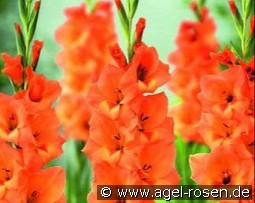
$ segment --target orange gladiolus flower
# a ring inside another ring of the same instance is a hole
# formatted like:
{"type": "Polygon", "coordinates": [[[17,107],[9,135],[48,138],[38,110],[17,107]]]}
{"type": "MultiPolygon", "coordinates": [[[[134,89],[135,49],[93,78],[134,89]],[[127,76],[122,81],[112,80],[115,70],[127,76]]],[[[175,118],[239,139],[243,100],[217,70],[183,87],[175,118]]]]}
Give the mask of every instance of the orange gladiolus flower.
{"type": "MultiPolygon", "coordinates": [[[[129,184],[130,174],[128,170],[121,168],[117,166],[112,166],[106,162],[102,162],[97,164],[93,166],[94,176],[94,180],[92,183],[92,189],[88,196],[88,202],[93,203],[101,203],[105,202],[110,203],[116,203],[120,201],[122,201],[120,200],[98,200],[97,197],[97,185],[106,185],[104,184],[111,185],[125,185],[129,184]]],[[[121,200],[129,203],[131,200],[121,200]]]]}
{"type": "Polygon", "coordinates": [[[164,64],[159,60],[157,52],[155,48],[146,46],[145,44],[141,44],[135,49],[135,53],[130,66],[123,76],[121,84],[124,88],[124,94],[133,97],[140,93],[149,92],[153,92],[159,87],[169,81],[170,78],[168,65],[164,64]]]}
{"type": "MultiPolygon", "coordinates": [[[[184,21],[181,25],[179,29],[179,33],[176,39],[176,43],[178,48],[174,53],[170,54],[169,58],[170,62],[174,63],[178,62],[179,63],[183,62],[190,63],[190,58],[194,62],[199,62],[198,58],[194,60],[197,53],[202,54],[198,57],[201,59],[206,59],[207,56],[207,63],[208,61],[208,56],[211,51],[216,51],[219,46],[215,36],[216,26],[213,19],[208,16],[208,11],[205,7],[206,14],[202,21],[197,22],[189,21],[184,21]]],[[[200,60],[200,62],[205,62],[205,60],[200,60]]]]}
{"type": "Polygon", "coordinates": [[[248,82],[250,87],[254,87],[255,77],[255,57],[254,55],[248,63],[242,62],[244,61],[239,61],[239,62],[246,73],[247,79],[250,82],[248,82]]]}
{"type": "Polygon", "coordinates": [[[230,65],[235,64],[237,59],[234,53],[231,52],[228,47],[224,47],[226,48],[220,53],[212,53],[211,56],[213,59],[217,60],[221,63],[225,65],[230,65]]]}
{"type": "Polygon", "coordinates": [[[130,104],[131,108],[135,113],[137,115],[138,125],[138,129],[140,132],[144,132],[149,131],[156,128],[162,124],[165,120],[167,115],[167,98],[165,94],[163,93],[158,93],[160,94],[139,97],[131,102],[130,104]],[[157,108],[160,106],[162,108],[157,108]]]}
{"type": "Polygon", "coordinates": [[[239,154],[240,152],[235,150],[234,151],[232,147],[220,146],[213,150],[210,154],[203,154],[191,155],[190,160],[191,169],[192,173],[191,178],[201,185],[251,185],[253,181],[254,177],[254,161],[252,157],[248,156],[244,157],[239,154]]]}
{"type": "Polygon", "coordinates": [[[234,104],[239,100],[243,100],[241,92],[241,88],[244,83],[244,73],[241,67],[233,67],[226,70],[217,75],[207,75],[201,79],[201,92],[198,97],[202,103],[203,108],[205,112],[212,112],[217,113],[215,112],[221,113],[227,110],[235,109],[234,104]]]}
{"type": "Polygon", "coordinates": [[[195,73],[191,73],[191,71],[194,66],[193,66],[189,68],[191,69],[191,70],[184,70],[178,69],[176,68],[172,73],[171,81],[168,85],[169,89],[175,93],[173,94],[175,94],[180,97],[184,99],[182,100],[196,100],[195,94],[196,95],[200,92],[200,88],[199,83],[198,81],[200,76],[195,75],[195,73]],[[186,93],[189,92],[189,94],[186,93]]]}
{"type": "Polygon", "coordinates": [[[83,96],[72,94],[64,94],[63,96],[62,94],[60,101],[58,105],[57,112],[58,117],[62,125],[64,125],[64,135],[68,138],[69,133],[72,132],[72,138],[83,141],[87,141],[89,134],[89,121],[91,117],[92,111],[91,107],[83,96]]]}
{"type": "Polygon", "coordinates": [[[34,144],[32,149],[23,151],[24,157],[24,161],[27,166],[30,170],[36,170],[40,169],[43,165],[47,164],[49,161],[61,155],[62,153],[62,149],[61,147],[65,140],[59,135],[59,122],[53,109],[48,109],[44,112],[42,112],[38,115],[36,115],[29,119],[29,123],[34,140],[34,144]]]}
{"type": "Polygon", "coordinates": [[[40,203],[50,202],[59,203],[64,203],[65,201],[63,195],[65,183],[65,174],[63,169],[59,167],[52,167],[40,171],[36,173],[29,175],[29,181],[27,193],[27,202],[40,203]]]}
{"type": "Polygon", "coordinates": [[[31,106],[26,109],[28,109],[32,111],[36,109],[37,110],[39,110],[51,107],[51,106],[55,101],[60,94],[61,92],[61,88],[58,82],[53,80],[47,80],[45,76],[43,75],[35,74],[31,66],[26,69],[26,71],[28,82],[28,89],[26,90],[20,91],[16,93],[15,98],[19,100],[24,99],[28,106],[31,106]]]}
{"type": "Polygon", "coordinates": [[[0,148],[1,146],[0,155],[0,165],[1,169],[0,174],[0,200],[2,200],[5,202],[12,202],[14,197],[18,197],[18,199],[22,199],[24,196],[22,189],[26,188],[25,187],[26,182],[27,181],[22,178],[23,173],[22,168],[22,158],[17,150],[14,149],[10,146],[2,141],[0,141],[0,148]]]}
{"type": "Polygon", "coordinates": [[[0,94],[1,103],[0,110],[0,139],[14,144],[20,147],[22,147],[31,148],[33,144],[33,138],[27,122],[27,113],[21,101],[16,101],[13,97],[2,94],[0,94]]]}
{"type": "MultiPolygon", "coordinates": [[[[65,177],[64,170],[58,167],[49,168],[42,170],[50,161],[54,159],[62,153],[62,146],[64,139],[59,136],[59,122],[52,105],[60,94],[61,90],[59,83],[57,81],[47,80],[44,75],[40,75],[34,72],[39,59],[40,53],[43,42],[36,39],[32,48],[32,52],[25,56],[19,56],[13,57],[5,53],[2,56],[5,66],[2,72],[7,75],[14,85],[13,89],[15,93],[11,96],[0,93],[0,194],[0,203],[12,202],[19,203],[43,203],[48,202],[53,203],[62,203],[66,202],[64,197],[65,177]]],[[[15,24],[16,33],[18,38],[17,45],[23,53],[23,37],[28,37],[22,35],[20,24],[15,24]]],[[[39,13],[40,1],[36,1],[34,7],[34,12],[39,13]]],[[[36,22],[31,23],[34,28],[36,22]]]]}
{"type": "Polygon", "coordinates": [[[254,133],[252,129],[253,124],[254,120],[250,119],[247,117],[242,117],[238,119],[236,118],[224,118],[224,117],[211,114],[207,113],[204,113],[199,124],[197,128],[199,132],[203,138],[205,143],[211,148],[215,148],[214,147],[225,143],[226,144],[230,144],[234,142],[238,141],[240,146],[243,142],[247,147],[254,141],[254,133]]]}
{"type": "MultiPolygon", "coordinates": [[[[19,203],[30,202],[66,202],[63,195],[64,181],[65,179],[63,169],[51,168],[40,172],[43,166],[53,159],[60,155],[62,151],[61,147],[63,143],[63,138],[59,136],[59,124],[55,112],[52,107],[53,103],[60,94],[60,87],[58,82],[46,80],[45,76],[36,74],[31,67],[26,67],[26,71],[22,72],[22,82],[16,83],[15,79],[11,74],[9,76],[17,86],[23,84],[23,75],[26,79],[24,86],[28,85],[28,89],[18,91],[15,95],[9,96],[4,94],[0,94],[1,105],[0,106],[0,168],[2,169],[0,175],[0,202],[15,202],[19,203]]],[[[8,61],[5,68],[13,66],[23,68],[21,65],[13,64],[8,61]]]]}
{"type": "Polygon", "coordinates": [[[90,104],[94,109],[98,109],[98,111],[104,114],[109,115],[113,118],[115,118],[119,115],[120,106],[125,103],[127,99],[123,93],[120,84],[121,79],[124,73],[124,70],[112,65],[107,65],[102,71],[102,73],[99,78],[97,84],[93,85],[88,93],[87,97],[90,104]]]}
{"type": "MultiPolygon", "coordinates": [[[[89,197],[89,201],[95,201],[96,185],[101,184],[177,184],[179,181],[179,177],[174,167],[174,162],[175,154],[173,144],[174,137],[173,134],[173,122],[172,118],[167,117],[167,99],[164,93],[152,95],[142,95],[152,90],[142,90],[137,86],[139,82],[137,73],[131,75],[130,69],[134,69],[133,61],[124,68],[116,67],[112,65],[106,65],[97,83],[92,87],[88,95],[90,104],[95,110],[90,121],[90,136],[83,151],[91,160],[94,171],[95,180],[93,183],[93,190],[89,197]],[[106,178],[99,169],[103,164],[107,168],[115,167],[122,171],[127,175],[113,173],[109,173],[106,178]],[[135,82],[133,83],[126,83],[127,75],[135,82]],[[151,153],[156,151],[163,151],[152,158],[151,153]],[[129,88],[137,92],[127,92],[129,88]],[[167,151],[158,150],[162,148],[166,149],[167,151]],[[118,181],[120,177],[121,182],[118,181]]],[[[162,74],[162,78],[168,79],[169,75],[167,71],[164,75],[162,70],[157,70],[160,61],[155,56],[155,64],[146,61],[141,55],[141,63],[152,65],[152,73],[148,73],[148,81],[156,79],[158,75],[162,74]]],[[[155,53],[152,48],[148,48],[144,47],[148,53],[155,53]]],[[[163,80],[158,83],[159,86],[163,84],[163,80]]],[[[154,91],[158,87],[156,84],[154,91]]]]}
{"type": "MultiPolygon", "coordinates": [[[[170,115],[174,117],[176,122],[175,131],[181,134],[186,141],[197,141],[203,144],[203,140],[195,128],[200,119],[201,107],[199,100],[197,99],[197,95],[201,90],[199,80],[205,75],[218,73],[220,69],[217,61],[210,58],[210,53],[216,51],[219,46],[215,36],[216,27],[213,19],[208,16],[208,10],[205,8],[201,8],[201,20],[197,22],[189,21],[184,21],[180,26],[178,35],[176,39],[177,50],[173,52],[169,55],[169,62],[176,66],[171,75],[171,80],[168,85],[170,90],[179,97],[184,102],[174,105],[170,110],[170,115]]],[[[191,7],[196,13],[197,6],[194,2],[191,7]]]]}
{"type": "Polygon", "coordinates": [[[112,164],[118,164],[122,166],[127,165],[132,159],[136,154],[138,154],[141,149],[142,144],[138,135],[129,130],[123,126],[118,125],[118,123],[107,117],[101,114],[93,114],[93,115],[90,121],[90,127],[91,125],[90,134],[90,138],[87,143],[83,151],[88,155],[93,163],[105,161],[112,164]]]}
{"type": "MultiPolygon", "coordinates": [[[[103,68],[111,59],[111,55],[109,52],[109,45],[115,42],[116,37],[114,32],[113,13],[111,8],[112,4],[109,2],[97,2],[92,12],[88,12],[84,4],[79,6],[66,9],[65,14],[67,18],[63,25],[58,28],[56,32],[56,40],[63,48],[61,52],[57,55],[57,62],[64,70],[65,77],[61,84],[63,88],[63,94],[57,109],[58,115],[63,124],[64,133],[66,137],[72,137],[79,140],[87,141],[89,127],[88,122],[91,115],[90,106],[90,102],[87,103],[87,94],[93,83],[97,81],[103,68]],[[70,112],[69,106],[73,106],[74,111],[70,112]],[[80,106],[82,106],[82,110],[79,110],[80,106]]],[[[115,52],[113,55],[118,58],[120,56],[120,64],[125,65],[125,60],[121,54],[121,52],[118,57],[115,52]]]]}
{"type": "Polygon", "coordinates": [[[179,134],[184,137],[182,138],[187,141],[192,141],[200,143],[204,143],[203,137],[201,136],[196,128],[196,127],[201,116],[201,104],[196,100],[186,100],[188,101],[184,101],[180,104],[170,106],[169,111],[169,116],[173,117],[175,122],[174,123],[174,128],[176,132],[181,133],[179,134]]]}
{"type": "Polygon", "coordinates": [[[133,161],[133,168],[130,181],[131,181],[132,185],[163,185],[170,184],[174,185],[178,184],[179,180],[179,176],[174,168],[175,153],[173,143],[166,141],[161,141],[159,142],[152,143],[145,146],[144,147],[139,155],[138,160],[133,161]],[[165,150],[158,150],[163,149],[165,150]]]}
{"type": "MultiPolygon", "coordinates": [[[[27,95],[30,100],[30,101],[40,103],[42,104],[42,106],[52,105],[52,104],[60,94],[61,90],[60,86],[59,86],[58,82],[54,81],[50,81],[45,78],[45,76],[41,75],[36,75],[31,72],[28,72],[28,90],[27,95]]],[[[28,71],[30,70],[29,68],[28,71]]]]}
{"type": "Polygon", "coordinates": [[[22,59],[20,55],[16,57],[13,57],[3,52],[2,57],[5,65],[3,70],[1,71],[5,74],[10,77],[10,78],[14,83],[15,85],[20,86],[23,82],[23,71],[22,62],[21,64],[22,59]]]}
{"type": "Polygon", "coordinates": [[[93,12],[89,14],[86,10],[85,5],[77,7],[66,9],[65,13],[67,17],[67,21],[56,31],[56,39],[59,44],[63,46],[63,51],[58,56],[57,61],[64,68],[66,73],[70,79],[63,81],[65,85],[75,91],[81,92],[82,91],[86,92],[88,89],[90,83],[85,84],[84,76],[91,81],[96,81],[102,68],[110,59],[110,55],[108,52],[108,45],[115,41],[115,37],[113,23],[113,15],[111,9],[111,4],[106,2],[98,2],[95,6],[93,12]],[[72,85],[71,81],[76,81],[72,85]],[[87,48],[89,44],[90,48],[87,48]],[[81,80],[77,80],[78,77],[81,80]]]}
{"type": "Polygon", "coordinates": [[[197,127],[200,133],[204,138],[204,140],[209,147],[213,148],[223,144],[228,145],[235,143],[246,146],[249,152],[254,155],[254,86],[252,76],[254,68],[254,64],[251,63],[255,60],[253,57],[249,63],[245,63],[235,57],[233,53],[228,50],[229,54],[234,56],[227,58],[234,58],[225,60],[229,67],[228,69],[223,71],[217,75],[209,75],[202,78],[201,83],[201,92],[198,96],[202,105],[203,113],[200,121],[197,127]]]}
{"type": "MultiPolygon", "coordinates": [[[[115,63],[109,62],[102,70],[97,82],[92,85],[88,93],[88,101],[93,110],[92,116],[90,122],[89,137],[83,150],[82,151],[88,156],[91,161],[94,172],[94,180],[92,184],[92,191],[88,198],[90,202],[95,202],[97,192],[96,186],[100,184],[104,185],[150,184],[177,184],[179,181],[179,177],[174,167],[174,162],[175,154],[173,144],[174,139],[173,132],[173,119],[167,116],[168,108],[167,110],[168,102],[165,93],[152,94],[161,86],[167,83],[170,78],[169,69],[168,65],[162,63],[159,59],[156,49],[139,42],[141,39],[144,26],[138,25],[137,44],[135,44],[134,53],[130,63],[126,65],[126,60],[121,49],[116,45],[110,48],[115,63]],[[160,151],[156,156],[151,154],[160,151]]],[[[108,201],[111,202],[121,202],[122,200],[108,201]]]]}

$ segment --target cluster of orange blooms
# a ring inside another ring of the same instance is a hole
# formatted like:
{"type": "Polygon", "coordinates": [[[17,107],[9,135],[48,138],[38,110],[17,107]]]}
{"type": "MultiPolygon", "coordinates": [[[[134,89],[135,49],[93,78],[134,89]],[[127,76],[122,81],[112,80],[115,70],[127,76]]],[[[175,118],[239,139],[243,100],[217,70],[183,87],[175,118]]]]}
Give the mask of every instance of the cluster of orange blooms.
{"type": "Polygon", "coordinates": [[[86,96],[91,84],[97,81],[102,69],[111,58],[109,53],[108,46],[114,42],[116,38],[113,20],[113,15],[110,2],[102,2],[98,1],[91,12],[87,11],[88,10],[84,4],[79,6],[66,9],[65,12],[67,19],[65,23],[56,30],[56,40],[63,48],[61,52],[57,55],[57,63],[64,69],[64,78],[61,84],[63,91],[57,109],[57,113],[60,120],[63,125],[64,135],[69,138],[71,137],[82,141],[86,141],[88,137],[89,124],[88,123],[91,116],[91,110],[86,99],[86,96]]]}
{"type": "Polygon", "coordinates": [[[136,44],[134,48],[134,54],[129,64],[118,44],[111,47],[112,56],[116,63],[110,63],[104,67],[98,81],[91,89],[88,94],[88,100],[92,107],[94,112],[90,121],[90,125],[89,138],[83,151],[90,159],[92,164],[94,178],[92,184],[92,190],[89,196],[89,202],[96,202],[97,185],[165,185],[178,184],[179,177],[174,166],[175,156],[173,128],[173,119],[167,116],[168,110],[168,101],[165,93],[154,93],[157,89],[169,81],[170,78],[168,65],[162,63],[159,59],[156,49],[148,46],[140,41],[145,25],[145,19],[140,19],[137,24],[136,29],[136,44]]]}
{"type": "Polygon", "coordinates": [[[196,125],[200,119],[201,111],[201,105],[196,95],[201,91],[200,86],[200,79],[205,75],[210,74],[214,74],[220,71],[219,66],[217,61],[210,58],[210,53],[217,51],[219,46],[215,34],[216,27],[213,19],[208,16],[208,9],[202,8],[200,12],[201,18],[199,21],[184,21],[179,28],[179,33],[176,40],[177,50],[171,53],[169,57],[169,62],[175,66],[169,86],[170,90],[174,92],[182,101],[178,104],[171,107],[170,111],[170,115],[174,117],[175,123],[175,130],[182,135],[183,138],[187,141],[193,141],[203,143],[203,140],[195,128],[196,125]]]}
{"type": "MultiPolygon", "coordinates": [[[[254,82],[255,78],[254,61],[254,55],[248,64],[238,57],[226,47],[221,53],[217,54],[212,52],[216,52],[219,46],[215,37],[215,26],[213,20],[208,17],[208,10],[202,7],[200,15],[201,18],[199,22],[192,22],[188,21],[182,23],[179,34],[176,41],[178,49],[170,55],[169,59],[176,67],[172,74],[172,78],[169,84],[170,89],[183,100],[181,104],[174,105],[169,113],[174,117],[176,131],[180,133],[185,140],[199,142],[205,144],[210,148],[211,152],[191,155],[190,160],[190,165],[192,173],[191,178],[201,185],[252,185],[253,196],[254,194],[254,82]],[[220,72],[220,64],[225,66],[225,70],[220,72]]],[[[237,200],[238,203],[252,202],[254,200],[237,200]]],[[[251,23],[251,35],[254,35],[254,24],[251,23]]],[[[196,4],[192,4],[192,9],[197,10],[196,4]]],[[[221,203],[228,202],[222,200],[221,203]]]]}
{"type": "MultiPolygon", "coordinates": [[[[253,185],[254,188],[254,81],[255,77],[254,62],[254,56],[248,64],[238,58],[226,47],[221,54],[212,54],[212,57],[229,68],[217,74],[204,76],[201,81],[201,91],[198,95],[202,105],[202,115],[199,123],[197,129],[203,138],[206,144],[212,151],[208,154],[201,154],[193,155],[190,160],[192,171],[192,177],[198,184],[217,185],[253,185]]],[[[241,201],[242,202],[253,202],[251,200],[241,201]]]]}
{"type": "Polygon", "coordinates": [[[0,93],[0,149],[0,202],[11,202],[20,203],[35,202],[39,203],[52,202],[65,202],[64,194],[65,180],[65,174],[63,169],[59,167],[51,167],[46,169],[42,169],[48,162],[57,157],[62,153],[61,146],[64,140],[59,135],[59,123],[52,105],[58,96],[60,95],[61,89],[57,81],[48,81],[43,75],[36,74],[33,69],[37,63],[41,49],[44,44],[40,41],[36,40],[32,50],[32,66],[23,67],[22,62],[22,56],[20,55],[13,57],[5,53],[2,56],[5,66],[2,72],[10,78],[17,90],[15,94],[11,96],[0,93]]]}

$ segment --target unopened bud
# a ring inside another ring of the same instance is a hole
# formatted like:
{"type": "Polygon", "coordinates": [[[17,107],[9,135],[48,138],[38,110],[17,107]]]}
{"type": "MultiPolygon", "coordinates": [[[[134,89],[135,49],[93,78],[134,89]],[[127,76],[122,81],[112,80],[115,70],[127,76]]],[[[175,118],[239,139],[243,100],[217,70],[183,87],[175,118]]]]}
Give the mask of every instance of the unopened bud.
{"type": "Polygon", "coordinates": [[[44,43],[42,42],[44,41],[36,40],[35,39],[32,49],[32,66],[35,68],[38,62],[38,61],[40,54],[42,48],[44,43]]]}
{"type": "Polygon", "coordinates": [[[190,4],[190,9],[194,11],[195,13],[198,9],[198,6],[196,2],[194,1],[193,0],[190,4]]]}
{"type": "Polygon", "coordinates": [[[234,0],[230,0],[228,1],[229,5],[229,6],[233,15],[235,16],[237,12],[237,8],[236,4],[234,0]]]}
{"type": "Polygon", "coordinates": [[[136,26],[136,43],[140,43],[142,39],[142,37],[146,24],[146,19],[144,18],[140,18],[137,23],[136,26]]]}
{"type": "Polygon", "coordinates": [[[113,44],[115,45],[109,47],[109,49],[110,53],[117,64],[121,67],[125,67],[126,65],[126,60],[125,56],[123,52],[119,46],[119,44],[115,43],[117,44],[113,44]]]}
{"type": "Polygon", "coordinates": [[[115,0],[115,4],[116,4],[118,10],[122,9],[121,8],[121,0],[115,0]]]}
{"type": "Polygon", "coordinates": [[[25,55],[25,47],[24,38],[22,32],[22,30],[20,24],[16,23],[14,23],[15,33],[16,37],[16,41],[17,45],[18,53],[19,54],[23,56],[25,55]]]}
{"type": "Polygon", "coordinates": [[[37,13],[39,11],[41,3],[40,0],[38,1],[36,1],[34,5],[35,12],[37,13]]]}
{"type": "Polygon", "coordinates": [[[254,14],[251,18],[250,23],[250,30],[252,37],[255,33],[255,17],[254,14]]]}
{"type": "Polygon", "coordinates": [[[15,30],[18,36],[19,35],[21,34],[21,29],[20,24],[16,23],[14,23],[15,30]]]}
{"type": "Polygon", "coordinates": [[[234,53],[227,47],[225,47],[224,50],[223,50],[219,53],[211,53],[210,55],[213,60],[216,60],[220,62],[221,64],[229,66],[235,64],[237,59],[234,53]]]}

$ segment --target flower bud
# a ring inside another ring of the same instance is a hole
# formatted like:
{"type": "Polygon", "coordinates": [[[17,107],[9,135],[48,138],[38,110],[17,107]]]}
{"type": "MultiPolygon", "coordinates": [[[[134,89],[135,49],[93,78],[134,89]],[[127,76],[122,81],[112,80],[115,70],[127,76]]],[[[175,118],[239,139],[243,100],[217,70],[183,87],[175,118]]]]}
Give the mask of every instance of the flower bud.
{"type": "Polygon", "coordinates": [[[121,10],[121,0],[115,0],[115,4],[116,4],[118,10],[121,10]]]}
{"type": "Polygon", "coordinates": [[[21,29],[20,24],[16,23],[14,23],[15,30],[17,34],[17,35],[21,35],[21,29]]]}
{"type": "Polygon", "coordinates": [[[194,1],[193,0],[190,4],[190,9],[194,11],[195,12],[197,12],[198,8],[198,6],[196,2],[194,1]]]}
{"type": "Polygon", "coordinates": [[[236,15],[237,11],[237,7],[235,1],[234,0],[230,0],[228,1],[229,5],[229,6],[233,15],[236,15]]]}
{"type": "Polygon", "coordinates": [[[36,1],[34,5],[35,12],[37,13],[39,11],[41,3],[40,0],[38,1],[36,1]]]}
{"type": "Polygon", "coordinates": [[[250,32],[252,36],[254,36],[255,30],[255,16],[253,15],[250,20],[250,32]]]}
{"type": "Polygon", "coordinates": [[[125,67],[127,62],[126,61],[126,60],[125,56],[123,52],[119,46],[119,44],[115,43],[117,44],[113,44],[115,45],[109,47],[109,49],[110,53],[117,64],[121,67],[125,67]]]}
{"type": "Polygon", "coordinates": [[[35,68],[38,62],[41,50],[43,46],[43,41],[37,40],[35,40],[32,48],[32,66],[35,68]]]}
{"type": "Polygon", "coordinates": [[[137,23],[136,26],[136,43],[140,43],[142,39],[143,32],[146,25],[146,22],[145,18],[140,18],[137,23]]]}

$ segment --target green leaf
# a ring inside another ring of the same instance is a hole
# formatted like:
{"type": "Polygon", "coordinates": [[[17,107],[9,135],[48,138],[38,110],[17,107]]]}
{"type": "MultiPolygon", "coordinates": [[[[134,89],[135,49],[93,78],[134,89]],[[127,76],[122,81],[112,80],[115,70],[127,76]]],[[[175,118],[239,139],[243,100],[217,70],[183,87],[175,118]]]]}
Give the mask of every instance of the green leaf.
{"type": "Polygon", "coordinates": [[[234,23],[236,30],[240,38],[242,38],[243,33],[242,29],[243,31],[243,23],[241,19],[237,18],[235,18],[237,17],[233,15],[234,23]]]}
{"type": "Polygon", "coordinates": [[[176,151],[177,155],[176,157],[182,157],[177,159],[176,160],[176,167],[179,173],[182,178],[181,183],[181,185],[192,185],[197,184],[190,178],[191,172],[189,164],[189,156],[192,154],[209,152],[209,148],[206,146],[198,143],[190,142],[189,143],[183,140],[181,136],[182,135],[177,135],[177,139],[175,142],[176,151]]]}
{"type": "Polygon", "coordinates": [[[88,12],[92,13],[95,7],[96,1],[97,0],[85,0],[85,2],[88,12]]]}
{"type": "Polygon", "coordinates": [[[238,50],[235,46],[231,40],[230,45],[230,49],[234,54],[235,52],[235,55],[239,57],[240,59],[241,57],[239,53],[241,53],[241,50],[238,51],[238,50]]]}
{"type": "Polygon", "coordinates": [[[131,17],[130,15],[131,19],[134,17],[134,16],[136,12],[138,6],[139,0],[133,0],[131,7],[131,17]]]}
{"type": "Polygon", "coordinates": [[[254,36],[250,36],[249,40],[248,41],[247,46],[248,54],[249,58],[254,55],[255,44],[255,40],[254,36]]]}
{"type": "Polygon", "coordinates": [[[87,201],[87,196],[90,190],[91,178],[91,168],[90,163],[86,155],[81,152],[82,148],[84,147],[84,143],[77,141],[73,140],[69,140],[65,147],[67,151],[66,156],[67,154],[66,161],[66,170],[67,184],[66,188],[67,202],[72,203],[79,203],[83,202],[86,203],[87,201]]]}
{"type": "Polygon", "coordinates": [[[25,0],[18,0],[19,7],[19,11],[22,24],[25,25],[26,25],[27,21],[27,11],[26,4],[25,0]]]}
{"type": "Polygon", "coordinates": [[[206,2],[206,0],[198,0],[198,6],[201,10],[202,6],[203,8],[206,2]]]}
{"type": "Polygon", "coordinates": [[[25,49],[26,51],[25,47],[25,43],[23,34],[21,30],[20,31],[19,33],[15,27],[16,44],[18,53],[19,54],[23,56],[25,56],[25,49]]]}
{"type": "Polygon", "coordinates": [[[175,142],[176,152],[177,153],[176,157],[182,157],[177,159],[176,160],[176,167],[181,177],[181,185],[190,185],[195,183],[190,179],[189,156],[189,148],[188,143],[183,140],[180,135],[177,135],[178,138],[177,139],[175,142]]]}
{"type": "Polygon", "coordinates": [[[245,11],[245,20],[246,18],[247,20],[252,13],[253,8],[254,10],[254,0],[247,0],[245,11]]]}
{"type": "Polygon", "coordinates": [[[30,44],[33,38],[36,28],[39,14],[39,9],[36,13],[35,8],[32,13],[31,18],[29,22],[28,35],[28,42],[26,43],[30,44]]]}
{"type": "Polygon", "coordinates": [[[123,5],[121,1],[121,4],[120,9],[117,10],[120,21],[121,27],[123,31],[125,39],[128,40],[129,38],[129,21],[127,15],[127,14],[123,5]]]}

